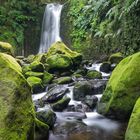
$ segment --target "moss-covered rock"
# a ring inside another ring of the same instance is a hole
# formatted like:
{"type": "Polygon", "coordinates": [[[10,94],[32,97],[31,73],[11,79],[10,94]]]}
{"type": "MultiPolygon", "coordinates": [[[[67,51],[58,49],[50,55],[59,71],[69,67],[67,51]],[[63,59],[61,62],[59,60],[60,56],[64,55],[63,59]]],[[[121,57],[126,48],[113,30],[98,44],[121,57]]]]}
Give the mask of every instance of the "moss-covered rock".
{"type": "Polygon", "coordinates": [[[43,78],[44,73],[40,72],[35,72],[29,71],[25,73],[25,77],[27,77],[34,76],[39,78],[43,78]]]}
{"type": "Polygon", "coordinates": [[[30,67],[31,70],[35,72],[44,72],[44,66],[41,62],[35,61],[31,63],[29,67],[30,67]]]}
{"type": "Polygon", "coordinates": [[[14,55],[14,49],[11,44],[10,44],[6,42],[1,42],[0,40],[0,52],[6,53],[12,55],[14,55]]]}
{"type": "Polygon", "coordinates": [[[42,92],[44,88],[43,85],[42,80],[40,78],[33,76],[31,76],[27,78],[27,82],[28,82],[32,89],[33,94],[34,93],[37,93],[42,92]]]}
{"type": "Polygon", "coordinates": [[[0,81],[0,140],[33,140],[34,138],[34,114],[33,103],[32,103],[30,87],[29,86],[22,74],[21,75],[22,70],[20,66],[12,56],[2,53],[0,53],[0,74],[1,72],[0,81]]]}
{"type": "Polygon", "coordinates": [[[30,55],[26,58],[24,58],[24,61],[27,63],[32,63],[34,61],[35,55],[30,55]]]}
{"type": "Polygon", "coordinates": [[[136,53],[136,54],[130,56],[122,60],[117,66],[114,70],[108,83],[104,93],[99,104],[98,112],[103,114],[106,115],[114,115],[112,116],[118,119],[124,119],[129,118],[130,115],[135,103],[137,99],[140,95],[140,85],[139,87],[140,81],[140,74],[139,76],[140,68],[140,53],[136,53]]]}
{"type": "Polygon", "coordinates": [[[91,95],[93,91],[92,85],[87,81],[80,81],[78,82],[74,85],[73,94],[74,101],[75,100],[81,101],[84,100],[85,96],[87,95],[91,95]]]}
{"type": "Polygon", "coordinates": [[[87,73],[86,78],[91,79],[102,79],[102,74],[99,72],[95,70],[89,70],[87,73]]]}
{"type": "Polygon", "coordinates": [[[49,126],[46,124],[37,119],[35,119],[35,140],[45,140],[43,139],[47,140],[49,136],[49,126]]]}
{"type": "Polygon", "coordinates": [[[64,69],[62,70],[70,68],[72,65],[73,64],[71,58],[68,57],[68,56],[61,54],[57,54],[49,56],[46,60],[46,62],[49,66],[49,70],[53,70],[54,71],[64,69]]]}
{"type": "Polygon", "coordinates": [[[136,103],[134,107],[133,111],[130,118],[128,126],[126,132],[125,136],[125,140],[140,140],[140,98],[139,98],[136,103]]]}
{"type": "Polygon", "coordinates": [[[113,54],[109,57],[109,61],[111,62],[112,65],[113,63],[118,64],[123,58],[123,57],[122,53],[118,52],[118,53],[113,54]]]}
{"type": "Polygon", "coordinates": [[[61,77],[57,79],[53,80],[53,83],[62,84],[67,84],[72,82],[73,81],[72,78],[67,76],[68,77],[61,77]]]}
{"type": "Polygon", "coordinates": [[[63,111],[65,108],[66,110],[66,108],[68,105],[71,99],[69,97],[65,97],[55,103],[51,104],[53,110],[56,111],[63,111]]]}
{"type": "Polygon", "coordinates": [[[43,81],[43,85],[46,85],[50,83],[53,79],[54,78],[53,75],[47,72],[44,72],[43,81]]]}
{"type": "Polygon", "coordinates": [[[53,128],[54,125],[56,120],[56,114],[51,110],[47,110],[49,111],[40,111],[36,113],[37,118],[44,123],[48,125],[49,125],[50,128],[53,128]]]}
{"type": "Polygon", "coordinates": [[[48,65],[49,63],[50,67],[51,68],[69,68],[73,66],[76,66],[80,64],[82,60],[82,55],[69,49],[64,43],[60,42],[57,42],[53,44],[49,49],[46,55],[46,61],[48,65]],[[52,63],[54,64],[51,64],[52,63]]]}

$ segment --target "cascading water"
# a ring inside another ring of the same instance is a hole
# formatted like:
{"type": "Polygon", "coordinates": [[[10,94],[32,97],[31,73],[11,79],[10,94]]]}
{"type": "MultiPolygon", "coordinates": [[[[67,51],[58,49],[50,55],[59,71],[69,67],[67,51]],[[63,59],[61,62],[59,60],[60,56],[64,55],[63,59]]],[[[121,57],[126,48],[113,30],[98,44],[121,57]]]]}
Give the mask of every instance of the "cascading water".
{"type": "Polygon", "coordinates": [[[53,4],[48,4],[46,7],[43,19],[42,28],[41,38],[40,42],[39,53],[42,53],[47,52],[48,48],[52,45],[51,44],[61,40],[60,35],[60,21],[61,11],[63,6],[59,4],[55,4],[57,3],[53,4]]]}

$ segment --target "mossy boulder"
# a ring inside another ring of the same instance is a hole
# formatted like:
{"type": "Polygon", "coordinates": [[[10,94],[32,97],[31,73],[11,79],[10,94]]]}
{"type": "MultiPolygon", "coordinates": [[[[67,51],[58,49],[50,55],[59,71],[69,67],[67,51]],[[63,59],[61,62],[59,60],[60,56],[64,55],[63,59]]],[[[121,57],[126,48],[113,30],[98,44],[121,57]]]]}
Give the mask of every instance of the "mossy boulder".
{"type": "Polygon", "coordinates": [[[91,79],[102,79],[102,74],[99,72],[95,70],[89,70],[87,73],[86,78],[91,79]]]}
{"type": "Polygon", "coordinates": [[[29,66],[32,71],[37,72],[44,72],[44,68],[45,69],[43,64],[41,62],[35,61],[31,63],[30,66],[29,66]]]}
{"type": "Polygon", "coordinates": [[[109,58],[109,60],[111,63],[112,65],[113,63],[118,64],[123,58],[123,57],[122,53],[119,52],[117,53],[112,54],[109,58]]]}
{"type": "Polygon", "coordinates": [[[43,81],[43,85],[47,85],[48,84],[53,80],[54,76],[51,74],[47,72],[44,72],[43,81]]]}
{"type": "Polygon", "coordinates": [[[82,60],[82,55],[69,49],[64,43],[60,42],[57,42],[53,44],[49,49],[46,55],[46,61],[48,65],[49,63],[50,67],[51,68],[69,68],[73,66],[76,66],[80,64],[82,60]],[[53,65],[51,63],[52,61],[53,65]]]}
{"type": "Polygon", "coordinates": [[[68,105],[71,99],[69,97],[65,97],[55,103],[51,104],[53,110],[56,111],[62,111],[67,108],[68,105]]]}
{"type": "Polygon", "coordinates": [[[57,54],[49,56],[46,60],[47,65],[48,64],[50,72],[51,71],[64,70],[70,68],[72,65],[73,64],[71,58],[68,57],[68,56],[61,54],[57,54]]]}
{"type": "Polygon", "coordinates": [[[29,55],[28,57],[23,59],[26,63],[32,63],[34,61],[35,55],[29,55]]]}
{"type": "Polygon", "coordinates": [[[33,105],[31,97],[31,93],[30,88],[24,77],[21,72],[22,72],[22,70],[20,66],[12,56],[2,53],[0,53],[0,74],[1,72],[0,81],[0,140],[34,140],[34,112],[33,105]]]}
{"type": "Polygon", "coordinates": [[[10,44],[6,42],[1,42],[0,40],[0,52],[6,53],[12,55],[14,55],[14,49],[11,44],[10,44]]]}
{"type": "Polygon", "coordinates": [[[67,77],[61,77],[57,79],[53,80],[53,83],[62,84],[67,84],[72,82],[73,81],[71,77],[65,76],[67,77]]]}
{"type": "Polygon", "coordinates": [[[125,136],[125,140],[140,140],[140,98],[139,98],[136,103],[135,105],[129,121],[125,136]]]}
{"type": "Polygon", "coordinates": [[[83,101],[84,100],[86,95],[91,95],[93,91],[93,89],[91,83],[90,83],[87,81],[81,81],[77,82],[74,86],[73,92],[73,96],[74,100],[81,101],[83,101]]]}
{"type": "Polygon", "coordinates": [[[42,80],[40,78],[33,76],[31,76],[27,78],[27,82],[28,82],[32,89],[33,94],[34,93],[37,93],[42,92],[44,88],[43,85],[42,80]]]}
{"type": "Polygon", "coordinates": [[[129,118],[130,115],[137,99],[140,95],[140,85],[139,87],[140,81],[140,74],[139,76],[140,70],[140,53],[136,53],[136,54],[130,56],[122,60],[117,66],[114,70],[108,83],[104,93],[99,104],[98,108],[98,112],[102,114],[110,116],[110,115],[118,119],[125,119],[129,118]]]}
{"type": "Polygon", "coordinates": [[[46,124],[51,128],[53,128],[54,125],[56,120],[56,114],[51,110],[47,110],[49,111],[40,111],[36,113],[36,117],[41,121],[46,124]]]}
{"type": "Polygon", "coordinates": [[[29,71],[25,73],[25,77],[27,77],[34,76],[39,78],[43,78],[44,74],[45,73],[39,72],[37,72],[29,71]]]}
{"type": "MultiPolygon", "coordinates": [[[[41,121],[37,119],[35,119],[35,140],[47,140],[49,136],[49,126],[41,121]]],[[[26,140],[25,138],[24,140],[26,140]]]]}

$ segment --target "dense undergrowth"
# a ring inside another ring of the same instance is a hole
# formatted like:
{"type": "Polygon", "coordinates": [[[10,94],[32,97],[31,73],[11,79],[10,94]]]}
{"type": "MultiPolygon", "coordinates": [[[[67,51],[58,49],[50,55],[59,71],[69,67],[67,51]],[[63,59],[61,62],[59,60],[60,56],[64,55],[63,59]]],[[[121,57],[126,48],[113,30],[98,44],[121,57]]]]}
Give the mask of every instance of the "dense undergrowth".
{"type": "MultiPolygon", "coordinates": [[[[0,11],[0,39],[1,41],[5,41],[10,43],[14,46],[16,46],[16,49],[20,49],[25,47],[26,33],[29,28],[29,27],[36,28],[35,26],[39,26],[37,27],[40,28],[40,17],[39,15],[41,11],[42,6],[41,8],[39,1],[24,0],[5,0],[1,2],[0,11]]],[[[30,34],[31,31],[30,30],[28,34],[30,34]]],[[[35,29],[38,30],[40,29],[35,29]]],[[[34,47],[33,45],[32,47],[34,47]]]]}
{"type": "Polygon", "coordinates": [[[135,52],[139,51],[140,47],[139,46],[139,37],[140,21],[139,14],[138,14],[140,10],[140,1],[138,0],[99,0],[71,0],[69,5],[70,9],[68,13],[69,18],[71,23],[72,23],[72,30],[71,34],[73,45],[73,47],[77,50],[82,52],[87,56],[93,57],[93,56],[104,53],[110,53],[114,52],[119,51],[123,52],[126,55],[132,54],[135,52]]]}

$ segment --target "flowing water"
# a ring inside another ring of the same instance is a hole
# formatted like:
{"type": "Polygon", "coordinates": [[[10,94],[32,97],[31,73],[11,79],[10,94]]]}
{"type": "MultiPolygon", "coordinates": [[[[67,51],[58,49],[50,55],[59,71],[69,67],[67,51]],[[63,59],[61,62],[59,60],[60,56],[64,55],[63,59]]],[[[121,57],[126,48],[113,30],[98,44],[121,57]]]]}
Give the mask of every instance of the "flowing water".
{"type": "Polygon", "coordinates": [[[62,7],[62,5],[54,3],[55,4],[48,4],[46,7],[44,14],[42,25],[42,29],[41,38],[40,42],[39,53],[42,53],[47,52],[48,49],[51,45],[52,44],[56,42],[61,40],[60,35],[60,19],[62,7]]]}
{"type": "MultiPolygon", "coordinates": [[[[125,123],[124,125],[123,123],[113,120],[109,119],[101,115],[96,112],[96,109],[95,109],[91,112],[74,112],[65,110],[62,112],[55,112],[57,117],[57,119],[53,130],[51,132],[50,130],[49,140],[124,140],[125,123]]],[[[81,101],[77,101],[73,99],[73,86],[63,85],[62,85],[58,88],[66,89],[64,88],[69,88],[69,91],[66,96],[70,97],[71,99],[69,105],[73,105],[76,106],[83,103],[81,101]]],[[[47,95],[44,93],[40,93],[42,94],[33,95],[33,100],[34,102],[39,99],[47,95]]],[[[99,70],[99,68],[98,68],[100,64],[93,64],[92,67],[88,68],[89,69],[94,69],[99,70]]],[[[45,110],[47,110],[48,106],[48,105],[43,106],[45,107],[39,108],[38,107],[38,111],[45,110]]],[[[98,98],[98,102],[102,96],[102,94],[97,94],[99,95],[94,95],[98,98]]],[[[110,76],[108,74],[104,73],[102,73],[102,75],[106,76],[110,76]]]]}

